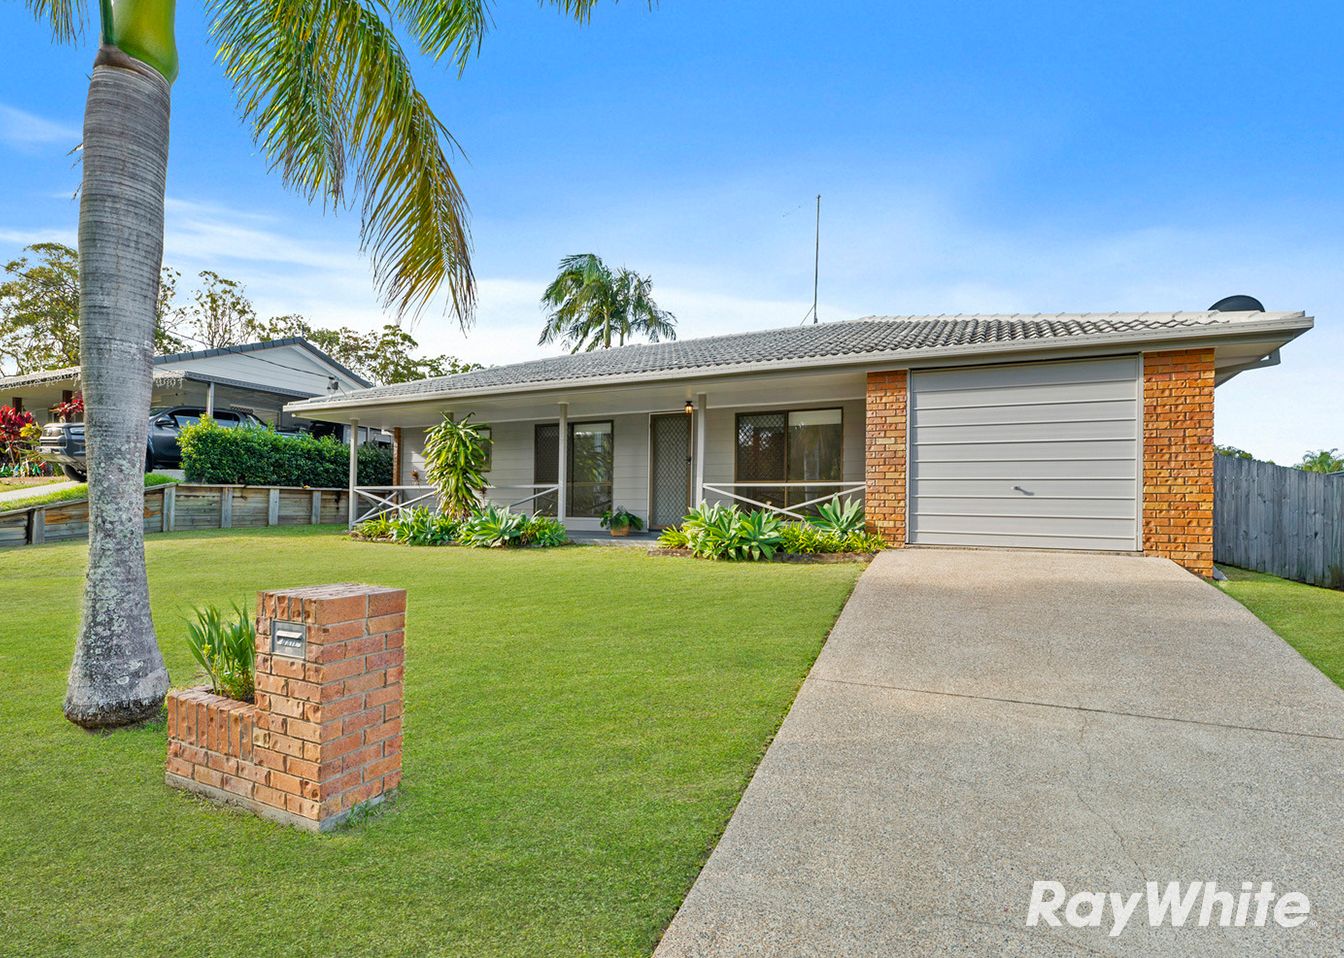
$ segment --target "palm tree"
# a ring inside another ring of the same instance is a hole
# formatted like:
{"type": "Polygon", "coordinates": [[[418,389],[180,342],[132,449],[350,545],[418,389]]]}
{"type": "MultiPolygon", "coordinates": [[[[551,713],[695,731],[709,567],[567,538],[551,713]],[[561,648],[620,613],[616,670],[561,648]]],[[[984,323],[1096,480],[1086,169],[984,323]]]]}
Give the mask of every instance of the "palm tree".
{"type": "MultiPolygon", "coordinates": [[[[67,718],[87,728],[131,724],[157,714],[169,683],[149,610],[142,527],[142,474],[150,394],[155,310],[162,254],[171,85],[178,71],[172,0],[99,0],[100,47],[95,57],[84,118],[79,226],[81,358],[90,480],[89,558],[82,619],[65,704],[67,718]]],[[[340,207],[352,193],[362,198],[362,239],[382,301],[399,314],[418,312],[441,287],[458,322],[468,326],[475,305],[465,201],[448,159],[455,143],[417,88],[394,30],[410,36],[421,54],[465,68],[489,26],[489,0],[208,0],[216,52],[261,149],[288,185],[309,199],[340,207]]],[[[85,0],[28,0],[28,5],[61,43],[81,40],[88,17],[85,0]]],[[[596,0],[544,0],[584,22],[596,0]]]]}
{"type": "Polygon", "coordinates": [[[1339,457],[1337,449],[1307,451],[1297,467],[1305,471],[1321,473],[1332,473],[1344,471],[1344,458],[1339,457]]]}
{"type": "Polygon", "coordinates": [[[611,347],[614,333],[618,346],[637,335],[645,335],[651,342],[676,339],[674,315],[658,307],[652,296],[652,279],[623,267],[613,271],[594,253],[570,255],[561,260],[557,277],[543,293],[542,305],[549,308],[539,345],[558,340],[573,353],[611,347]]]}

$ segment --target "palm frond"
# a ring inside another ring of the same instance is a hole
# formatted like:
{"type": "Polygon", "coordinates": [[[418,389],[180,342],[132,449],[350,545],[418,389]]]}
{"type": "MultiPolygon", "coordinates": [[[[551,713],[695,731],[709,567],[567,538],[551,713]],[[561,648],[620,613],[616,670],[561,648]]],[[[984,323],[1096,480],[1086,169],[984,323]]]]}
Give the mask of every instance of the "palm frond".
{"type": "Polygon", "coordinates": [[[470,264],[466,201],[447,157],[457,146],[416,87],[406,57],[375,0],[210,0],[211,26],[226,74],[233,83],[242,114],[251,122],[258,145],[290,186],[309,198],[343,206],[351,192],[362,196],[362,238],[383,303],[401,313],[417,313],[437,290],[445,287],[452,309],[464,327],[470,324],[475,292],[470,264]]]}
{"type": "MultiPolygon", "coordinates": [[[[449,58],[462,72],[478,52],[485,35],[494,26],[491,14],[492,0],[394,0],[393,9],[399,22],[413,35],[422,53],[436,60],[449,58]]],[[[597,0],[542,0],[542,4],[556,7],[564,15],[582,23],[588,23],[597,0]]]]}
{"type": "Polygon", "coordinates": [[[82,0],[27,0],[26,5],[38,21],[50,27],[54,40],[64,43],[77,41],[82,35],[87,21],[86,5],[82,0]]]}

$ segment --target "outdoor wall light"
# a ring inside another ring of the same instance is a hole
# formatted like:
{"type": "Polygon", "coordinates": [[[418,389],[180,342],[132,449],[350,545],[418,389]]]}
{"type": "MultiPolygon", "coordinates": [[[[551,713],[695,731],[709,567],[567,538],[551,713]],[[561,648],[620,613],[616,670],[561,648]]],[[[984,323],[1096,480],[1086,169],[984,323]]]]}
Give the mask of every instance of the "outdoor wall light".
{"type": "Polygon", "coordinates": [[[692,415],[696,409],[692,400],[688,399],[684,405],[684,411],[686,415],[692,415]]]}

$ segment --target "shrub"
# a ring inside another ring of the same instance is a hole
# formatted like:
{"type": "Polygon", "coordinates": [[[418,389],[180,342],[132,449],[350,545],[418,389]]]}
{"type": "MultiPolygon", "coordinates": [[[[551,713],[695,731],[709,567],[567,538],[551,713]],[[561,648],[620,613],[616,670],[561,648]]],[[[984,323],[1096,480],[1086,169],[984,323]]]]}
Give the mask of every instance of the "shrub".
{"type": "Polygon", "coordinates": [[[461,526],[460,521],[448,516],[438,515],[425,508],[408,510],[391,521],[391,539],[396,542],[419,546],[436,546],[452,544],[458,540],[461,526]]]}
{"type": "Polygon", "coordinates": [[[762,510],[744,514],[735,506],[703,505],[687,514],[681,527],[668,527],[659,535],[658,544],[665,549],[690,549],[696,557],[715,559],[771,559],[776,552],[798,555],[849,553],[873,553],[885,548],[884,540],[859,528],[842,535],[809,522],[784,523],[775,514],[762,510]]]}
{"type": "Polygon", "coordinates": [[[465,519],[479,508],[487,485],[484,474],[488,460],[490,441],[470,419],[470,414],[457,421],[445,414],[443,422],[427,431],[424,451],[427,477],[436,490],[443,513],[465,519]]]}
{"type": "Polygon", "coordinates": [[[236,605],[233,620],[226,620],[215,606],[208,606],[196,612],[196,621],[188,624],[187,643],[193,656],[203,669],[214,693],[241,701],[252,702],[254,697],[255,628],[250,618],[236,605]]]}
{"type": "Polygon", "coordinates": [[[27,461],[32,451],[33,444],[30,438],[24,435],[25,428],[34,424],[34,418],[30,412],[15,409],[8,405],[0,406],[0,460],[11,466],[17,466],[27,461]]]}
{"type": "Polygon", "coordinates": [[[744,559],[770,559],[779,546],[781,521],[774,514],[759,510],[745,515],[734,505],[703,505],[690,511],[683,522],[681,529],[693,554],[702,558],[731,560],[744,559]]]}
{"type": "MultiPolygon", "coordinates": [[[[345,487],[348,481],[348,447],[332,437],[286,436],[264,428],[223,428],[207,418],[198,423],[185,427],[178,438],[187,481],[207,483],[325,487],[345,487]]],[[[358,448],[357,483],[366,486],[388,485],[392,481],[391,452],[366,443],[358,448]]]]}
{"type": "Polygon", "coordinates": [[[544,547],[563,545],[570,542],[565,527],[554,517],[510,512],[507,508],[487,507],[475,511],[464,520],[434,513],[426,508],[411,509],[395,516],[384,516],[365,521],[354,528],[351,534],[355,538],[374,541],[387,541],[416,546],[437,546],[455,544],[477,547],[531,546],[544,547]]]}
{"type": "Polygon", "coordinates": [[[785,524],[781,529],[781,548],[785,553],[804,555],[828,553],[841,551],[841,541],[839,537],[823,530],[810,522],[785,524]]]}
{"type": "Polygon", "coordinates": [[[838,496],[819,506],[816,515],[810,519],[811,524],[823,531],[831,533],[842,538],[852,533],[864,531],[865,523],[863,504],[854,499],[848,497],[842,504],[838,496]]]}
{"type": "Polygon", "coordinates": [[[514,513],[503,507],[490,506],[475,512],[463,522],[460,537],[462,544],[472,547],[498,548],[513,544],[520,544],[528,516],[522,513],[514,513]]]}
{"type": "Polygon", "coordinates": [[[680,526],[669,526],[662,530],[657,541],[661,547],[672,549],[685,549],[690,548],[690,537],[680,526]]]}
{"type": "Polygon", "coordinates": [[[863,531],[857,531],[843,538],[841,551],[857,553],[875,553],[886,549],[886,543],[880,536],[863,531]]]}
{"type": "Polygon", "coordinates": [[[860,529],[843,535],[821,529],[809,522],[785,524],[781,529],[781,549],[784,553],[803,555],[847,553],[872,553],[885,549],[885,543],[881,538],[860,529]]]}
{"type": "Polygon", "coordinates": [[[393,539],[393,533],[396,527],[395,521],[387,516],[382,516],[367,520],[355,526],[350,535],[355,538],[372,541],[385,541],[393,539]]]}
{"type": "Polygon", "coordinates": [[[569,538],[566,529],[560,521],[552,516],[534,515],[525,521],[521,539],[524,545],[539,547],[552,547],[568,544],[569,538]]]}

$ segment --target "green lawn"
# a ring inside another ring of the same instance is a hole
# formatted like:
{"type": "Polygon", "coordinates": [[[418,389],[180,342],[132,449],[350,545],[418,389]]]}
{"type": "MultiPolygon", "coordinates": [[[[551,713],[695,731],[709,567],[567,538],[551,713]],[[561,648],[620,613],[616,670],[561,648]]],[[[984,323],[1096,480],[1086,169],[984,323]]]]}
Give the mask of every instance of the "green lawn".
{"type": "Polygon", "coordinates": [[[1222,589],[1245,606],[1337,684],[1344,688],[1344,592],[1294,582],[1269,575],[1231,567],[1219,566],[1229,579],[1219,584],[1222,589]]]}
{"type": "Polygon", "coordinates": [[[159,638],[176,685],[192,681],[182,622],[196,603],[250,600],[256,589],[357,580],[408,588],[404,782],[393,808],[328,836],[310,835],[206,804],[163,786],[165,731],[161,726],[100,737],[77,730],[61,718],[60,707],[75,625],[85,546],[62,545],[10,552],[7,608],[0,622],[0,849],[5,885],[0,894],[0,954],[93,956],[502,955],[648,955],[712,847],[860,572],[859,565],[726,564],[648,557],[639,549],[581,547],[544,551],[421,549],[345,541],[331,527],[152,535],[147,547],[159,638]]]}

